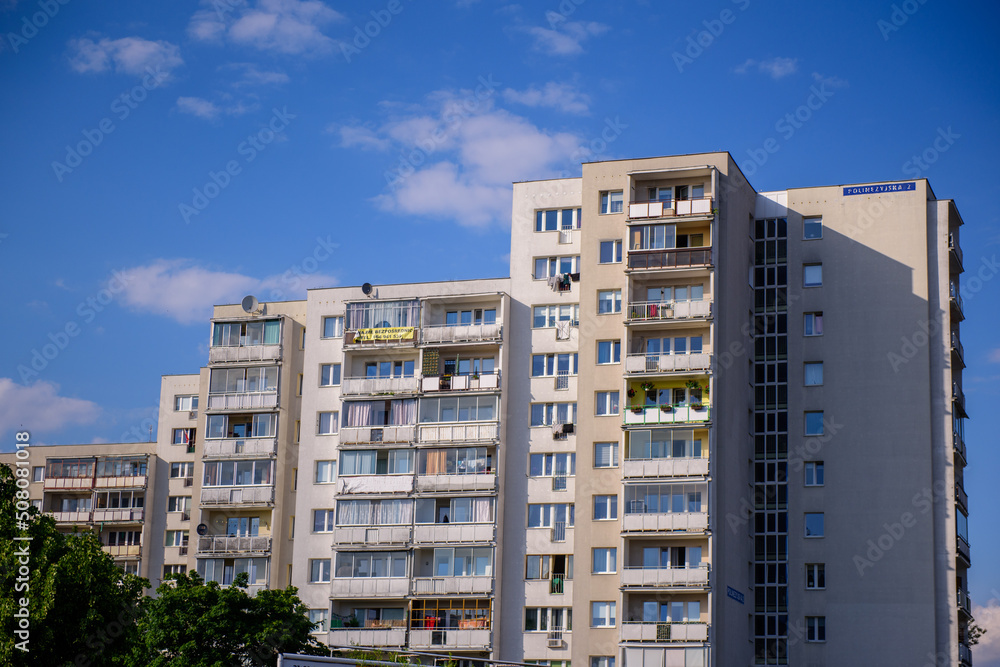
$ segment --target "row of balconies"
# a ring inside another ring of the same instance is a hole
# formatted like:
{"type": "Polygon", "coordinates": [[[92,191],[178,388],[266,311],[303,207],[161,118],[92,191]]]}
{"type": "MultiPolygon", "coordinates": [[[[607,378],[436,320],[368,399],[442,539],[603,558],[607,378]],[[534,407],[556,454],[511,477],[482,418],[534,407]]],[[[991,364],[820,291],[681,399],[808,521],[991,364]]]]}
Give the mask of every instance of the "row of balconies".
{"type": "Polygon", "coordinates": [[[55,511],[49,513],[57,523],[142,523],[144,519],[144,508],[128,508],[126,509],[104,509],[69,512],[55,511]]]}
{"type": "MultiPolygon", "coordinates": [[[[419,344],[430,345],[480,343],[481,342],[492,343],[499,342],[502,337],[502,322],[498,320],[490,323],[447,325],[446,324],[417,327],[385,327],[393,335],[381,335],[369,337],[358,331],[346,330],[344,336],[344,344],[347,349],[360,349],[401,345],[412,347],[419,344]]],[[[373,330],[378,333],[379,328],[373,330]]]]}
{"type": "Polygon", "coordinates": [[[696,353],[674,354],[651,354],[647,353],[627,354],[625,361],[625,371],[629,374],[640,374],[644,375],[695,372],[703,373],[711,369],[711,354],[707,351],[696,353]]]}
{"type": "Polygon", "coordinates": [[[695,301],[687,300],[676,301],[634,302],[628,304],[626,312],[626,323],[630,324],[697,319],[706,319],[712,317],[712,299],[695,301]]]}
{"type": "Polygon", "coordinates": [[[217,535],[198,537],[198,555],[235,554],[245,554],[264,555],[269,553],[271,549],[271,538],[267,536],[242,536],[217,535]]]}
{"type": "Polygon", "coordinates": [[[334,528],[333,541],[335,547],[384,546],[463,544],[488,544],[494,542],[496,525],[491,523],[463,523],[429,524],[382,526],[355,526],[334,528]]]}
{"type": "Polygon", "coordinates": [[[410,629],[401,627],[330,628],[328,643],[331,647],[352,647],[357,646],[380,647],[408,647],[412,649],[453,650],[466,651],[488,651],[491,647],[491,629],[473,628],[410,629]]]}
{"type": "Polygon", "coordinates": [[[229,506],[252,505],[271,505],[274,501],[275,488],[273,484],[269,485],[202,487],[200,501],[201,506],[229,506]]]}
{"type": "Polygon", "coordinates": [[[481,443],[496,442],[499,438],[499,421],[488,422],[465,422],[441,424],[421,424],[417,425],[341,427],[339,435],[341,444],[372,444],[429,443],[481,443]]]}
{"type": "Polygon", "coordinates": [[[493,576],[451,576],[447,577],[394,577],[334,578],[331,583],[331,594],[335,597],[385,598],[403,598],[412,595],[488,595],[494,592],[493,576]]]}
{"type": "Polygon", "coordinates": [[[336,479],[336,491],[338,495],[347,494],[396,493],[465,491],[496,491],[497,477],[494,472],[481,473],[429,475],[411,474],[376,475],[341,476],[336,479]]]}
{"type": "Polygon", "coordinates": [[[625,426],[654,425],[664,425],[686,423],[705,423],[710,421],[711,407],[706,403],[699,404],[678,404],[668,405],[625,407],[623,411],[623,422],[625,426]]]}
{"type": "Polygon", "coordinates": [[[81,477],[45,477],[43,489],[48,490],[105,489],[128,489],[145,488],[147,481],[147,475],[139,475],[137,476],[113,476],[81,477]]]}
{"type": "Polygon", "coordinates": [[[492,391],[500,388],[500,377],[498,373],[481,375],[425,376],[375,378],[363,377],[348,377],[343,380],[341,390],[343,395],[371,395],[428,392],[455,391],[492,391]]]}
{"type": "Polygon", "coordinates": [[[259,437],[255,438],[241,438],[205,439],[204,444],[203,458],[252,457],[256,458],[277,456],[277,439],[273,437],[259,437]]]}

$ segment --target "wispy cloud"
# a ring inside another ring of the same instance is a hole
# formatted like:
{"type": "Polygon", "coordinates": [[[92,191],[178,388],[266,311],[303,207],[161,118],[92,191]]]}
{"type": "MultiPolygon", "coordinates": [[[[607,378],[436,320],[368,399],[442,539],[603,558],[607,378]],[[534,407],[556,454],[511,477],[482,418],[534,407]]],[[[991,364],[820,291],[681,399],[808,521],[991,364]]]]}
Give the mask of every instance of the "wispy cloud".
{"type": "Polygon", "coordinates": [[[70,52],[69,63],[72,69],[81,73],[98,73],[113,69],[117,72],[133,75],[141,75],[146,73],[147,68],[160,71],[164,76],[168,76],[170,71],[184,64],[178,46],[166,41],[151,41],[136,37],[127,37],[113,40],[105,37],[97,39],[87,37],[69,41],[70,52]]]}
{"type": "Polygon", "coordinates": [[[986,607],[973,603],[973,615],[978,626],[987,631],[980,639],[974,650],[977,665],[1000,665],[1000,606],[995,598],[986,607]]]}
{"type": "Polygon", "coordinates": [[[775,57],[767,60],[760,61],[753,59],[749,59],[735,69],[736,74],[744,74],[754,69],[761,73],[767,74],[772,78],[776,80],[795,73],[798,69],[798,58],[775,57]]]}
{"type": "Polygon", "coordinates": [[[179,97],[176,104],[179,111],[208,120],[213,120],[222,115],[238,116],[260,108],[258,104],[241,102],[224,104],[220,105],[206,99],[197,97],[179,97]]]}
{"type": "Polygon", "coordinates": [[[391,143],[389,139],[381,137],[372,129],[364,126],[336,125],[331,125],[326,131],[338,135],[340,140],[340,146],[345,148],[358,147],[365,149],[384,150],[390,147],[391,143]]]}
{"type": "Polygon", "coordinates": [[[192,16],[188,26],[188,34],[196,40],[208,42],[228,42],[242,46],[249,46],[259,50],[298,55],[317,55],[331,52],[337,42],[322,32],[326,25],[346,20],[344,16],[318,0],[260,0],[218,10],[219,3],[213,0],[202,0],[203,8],[192,16]]]}
{"type": "Polygon", "coordinates": [[[0,436],[22,428],[34,432],[54,432],[68,425],[93,423],[101,414],[101,408],[94,402],[59,395],[59,385],[43,381],[39,381],[29,386],[18,384],[13,379],[2,377],[0,381],[0,436]]]}
{"type": "Polygon", "coordinates": [[[848,87],[849,83],[846,80],[836,76],[825,76],[813,71],[812,76],[816,82],[831,88],[841,88],[848,87]]]}
{"type": "Polygon", "coordinates": [[[224,72],[232,78],[230,83],[233,87],[279,85],[288,83],[290,79],[284,72],[263,70],[259,69],[255,64],[242,62],[244,63],[231,63],[220,66],[219,70],[224,72]]]}
{"type": "Polygon", "coordinates": [[[576,114],[586,114],[589,110],[590,100],[588,96],[578,91],[574,86],[564,83],[549,82],[540,88],[533,86],[521,91],[508,88],[503,91],[503,96],[506,101],[532,107],[548,107],[557,109],[564,112],[576,114]]]}
{"type": "Polygon", "coordinates": [[[534,26],[529,26],[522,29],[533,38],[533,48],[548,55],[565,56],[571,56],[583,53],[584,49],[583,45],[589,38],[603,34],[609,30],[609,26],[596,22],[568,21],[563,15],[553,11],[548,11],[545,16],[550,27],[534,26]]]}

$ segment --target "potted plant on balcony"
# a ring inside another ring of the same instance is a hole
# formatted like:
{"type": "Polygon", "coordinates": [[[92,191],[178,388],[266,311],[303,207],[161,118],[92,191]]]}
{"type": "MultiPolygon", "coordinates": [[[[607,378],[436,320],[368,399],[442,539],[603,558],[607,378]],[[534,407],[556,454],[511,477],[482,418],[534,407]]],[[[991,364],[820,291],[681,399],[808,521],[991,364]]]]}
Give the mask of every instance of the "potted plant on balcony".
{"type": "Polygon", "coordinates": [[[360,627],[360,622],[357,617],[352,615],[344,621],[344,627],[355,628],[360,627]]]}
{"type": "Polygon", "coordinates": [[[449,390],[451,385],[451,374],[446,374],[442,375],[439,381],[439,390],[449,390]]]}
{"type": "Polygon", "coordinates": [[[644,406],[637,404],[632,404],[629,409],[635,414],[642,414],[644,410],[644,406]]]}
{"type": "Polygon", "coordinates": [[[653,383],[649,381],[645,381],[640,384],[640,388],[646,392],[653,391],[655,388],[653,383]]]}
{"type": "Polygon", "coordinates": [[[661,404],[660,407],[661,412],[666,413],[670,413],[674,410],[673,409],[672,405],[668,404],[661,404]]]}
{"type": "Polygon", "coordinates": [[[636,392],[634,388],[628,388],[626,393],[627,393],[628,398],[634,398],[636,392]]]}

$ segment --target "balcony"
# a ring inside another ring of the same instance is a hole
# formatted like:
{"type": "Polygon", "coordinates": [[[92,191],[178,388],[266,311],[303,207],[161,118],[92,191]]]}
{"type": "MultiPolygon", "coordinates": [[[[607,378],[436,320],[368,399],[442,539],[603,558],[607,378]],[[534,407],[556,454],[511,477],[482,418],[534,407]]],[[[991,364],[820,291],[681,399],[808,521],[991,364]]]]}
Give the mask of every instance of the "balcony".
{"type": "Polygon", "coordinates": [[[458,523],[436,524],[416,524],[413,531],[413,543],[418,544],[456,544],[489,543],[493,541],[495,536],[495,523],[458,523]]]}
{"type": "Polygon", "coordinates": [[[495,421],[488,422],[465,422],[449,424],[430,424],[420,425],[418,438],[421,443],[469,443],[496,442],[499,437],[499,424],[495,421]]]}
{"type": "Polygon", "coordinates": [[[123,508],[121,509],[98,509],[93,512],[93,523],[141,523],[144,519],[144,508],[123,508]]]}
{"type": "Polygon", "coordinates": [[[498,373],[481,375],[428,376],[422,379],[421,388],[422,392],[453,391],[493,391],[500,388],[500,377],[498,373]]]}
{"type": "Polygon", "coordinates": [[[964,272],[963,259],[963,254],[961,248],[952,234],[949,234],[948,240],[949,252],[950,272],[954,274],[960,274],[964,272]]]}
{"type": "Polygon", "coordinates": [[[956,502],[961,509],[968,513],[968,496],[960,482],[956,482],[955,491],[956,502]]]}
{"type": "Polygon", "coordinates": [[[964,314],[964,304],[959,289],[953,285],[950,294],[950,306],[952,321],[953,323],[962,321],[965,319],[964,314]]]}
{"type": "Polygon", "coordinates": [[[470,595],[489,594],[493,593],[493,578],[489,576],[449,576],[445,577],[414,577],[413,582],[413,595],[470,595]]]}
{"type": "Polygon", "coordinates": [[[973,664],[971,648],[967,645],[963,643],[959,643],[958,649],[960,665],[963,667],[972,667],[973,664]]]}
{"type": "Polygon", "coordinates": [[[688,423],[702,423],[710,421],[710,406],[705,404],[698,408],[685,404],[676,404],[668,407],[671,409],[665,411],[659,406],[654,406],[634,408],[626,407],[624,414],[624,426],[645,425],[662,425],[688,423]]]}
{"type": "Polygon", "coordinates": [[[626,459],[623,463],[623,477],[628,478],[694,477],[708,476],[709,462],[707,458],[658,458],[656,459],[626,459]]]}
{"type": "Polygon", "coordinates": [[[417,475],[416,480],[416,491],[421,492],[483,491],[492,491],[496,489],[496,474],[491,472],[479,474],[452,474],[430,475],[417,475]]]}
{"type": "Polygon", "coordinates": [[[628,270],[660,270],[698,268],[706,268],[712,266],[712,247],[707,247],[695,248],[643,250],[628,250],[628,270]]]}
{"type": "Polygon", "coordinates": [[[963,591],[960,587],[957,591],[957,597],[958,609],[965,614],[966,618],[972,618],[972,610],[971,599],[967,591],[963,591]]]}
{"type": "Polygon", "coordinates": [[[621,642],[703,642],[708,640],[708,626],[704,623],[680,623],[666,622],[662,623],[632,622],[624,621],[621,625],[621,642]]]}
{"type": "Polygon", "coordinates": [[[959,334],[955,332],[951,332],[951,343],[952,361],[954,365],[960,368],[965,368],[964,355],[964,348],[960,340],[959,334]]]}
{"type": "Polygon", "coordinates": [[[141,545],[137,544],[133,544],[131,545],[102,545],[102,550],[106,553],[115,558],[134,557],[141,556],[141,545]]]}
{"type": "Polygon", "coordinates": [[[407,642],[407,632],[405,627],[387,627],[343,628],[331,628],[328,637],[328,644],[332,647],[341,647],[353,649],[358,646],[371,647],[405,647],[407,642]]]}
{"type": "Polygon", "coordinates": [[[961,457],[963,464],[967,464],[966,449],[964,439],[961,434],[957,432],[953,432],[953,450],[961,457]]]}
{"type": "Polygon", "coordinates": [[[404,526],[360,526],[338,527],[333,532],[333,543],[337,546],[375,546],[406,545],[410,543],[411,537],[411,528],[408,524],[404,526]]]}
{"type": "Polygon", "coordinates": [[[265,485],[263,486],[214,487],[202,487],[200,502],[202,506],[229,506],[252,505],[271,505],[274,501],[274,485],[265,485]]]}
{"type": "Polygon", "coordinates": [[[135,488],[145,488],[147,481],[147,477],[144,473],[143,475],[127,476],[99,476],[94,479],[94,488],[103,489],[112,488],[116,489],[135,488]]]}
{"type": "Polygon", "coordinates": [[[436,325],[421,327],[421,339],[424,344],[438,344],[476,342],[489,342],[500,341],[502,334],[502,324],[499,320],[492,323],[453,325],[436,325]]]}
{"type": "Polygon", "coordinates": [[[91,523],[93,514],[88,510],[86,511],[74,511],[72,512],[56,511],[50,513],[51,515],[57,523],[91,523]]]}
{"type": "Polygon", "coordinates": [[[971,556],[969,543],[961,536],[956,536],[957,548],[957,552],[960,559],[964,561],[964,565],[967,567],[971,566],[971,556]]]}
{"type": "Polygon", "coordinates": [[[277,396],[277,391],[267,392],[239,393],[213,394],[208,395],[208,410],[239,410],[268,409],[276,407],[278,403],[277,396]]]}
{"type": "Polygon", "coordinates": [[[955,382],[952,387],[952,395],[956,413],[959,417],[968,418],[965,406],[966,405],[964,392],[959,383],[955,382]]]}
{"type": "Polygon", "coordinates": [[[336,480],[336,491],[337,495],[352,494],[366,494],[413,493],[414,479],[412,474],[392,474],[379,475],[338,476],[336,480]]]}
{"type": "Polygon", "coordinates": [[[713,201],[711,197],[700,197],[702,198],[676,200],[664,202],[660,201],[641,201],[629,203],[628,220],[645,220],[651,218],[678,216],[713,216],[712,205],[713,201]]]}
{"type": "MultiPolygon", "coordinates": [[[[476,651],[489,651],[491,644],[491,634],[489,629],[476,628],[472,627],[464,628],[460,627],[455,629],[411,629],[410,633],[409,648],[414,649],[422,649],[476,651]]],[[[487,621],[461,621],[459,623],[484,623],[487,621]]]]}
{"type": "Polygon", "coordinates": [[[267,536],[218,536],[202,536],[198,538],[198,555],[221,554],[243,554],[266,555],[271,551],[271,538],[267,536]]]}
{"type": "Polygon", "coordinates": [[[407,443],[415,442],[416,429],[415,425],[402,425],[400,426],[364,426],[342,427],[339,434],[341,444],[363,444],[370,445],[407,443]]]}
{"type": "Polygon", "coordinates": [[[94,478],[90,476],[86,477],[46,477],[44,480],[44,490],[72,490],[76,489],[87,490],[94,488],[94,478]]]}
{"type": "Polygon", "coordinates": [[[273,437],[266,437],[262,438],[241,438],[205,439],[203,457],[208,458],[253,457],[254,458],[275,456],[277,449],[277,439],[273,437]]]}
{"type": "Polygon", "coordinates": [[[672,531],[703,532],[708,529],[708,512],[672,512],[670,513],[626,513],[623,518],[622,532],[668,532],[672,531]]]}
{"type": "Polygon", "coordinates": [[[242,362],[251,362],[277,360],[281,358],[282,345],[248,345],[246,346],[215,346],[210,348],[209,363],[242,362]]]}
{"type": "Polygon", "coordinates": [[[646,322],[656,322],[711,318],[713,301],[709,300],[696,301],[686,300],[684,301],[662,302],[634,302],[629,304],[626,316],[626,322],[630,324],[646,322]]]}
{"type": "Polygon", "coordinates": [[[626,373],[649,374],[663,374],[679,372],[706,371],[711,369],[711,354],[706,352],[678,354],[627,354],[625,366],[626,373]]]}
{"type": "Polygon", "coordinates": [[[706,564],[699,567],[684,567],[680,568],[672,567],[651,568],[639,567],[626,567],[623,573],[621,582],[623,588],[703,588],[709,586],[709,569],[706,564]]]}
{"type": "Polygon", "coordinates": [[[386,377],[382,378],[376,377],[348,377],[343,379],[341,391],[343,395],[383,395],[405,393],[414,393],[420,388],[420,377],[386,377]]]}
{"type": "Polygon", "coordinates": [[[403,598],[409,594],[410,584],[409,578],[403,577],[337,577],[332,580],[331,589],[331,595],[335,597],[378,598],[403,598]]]}

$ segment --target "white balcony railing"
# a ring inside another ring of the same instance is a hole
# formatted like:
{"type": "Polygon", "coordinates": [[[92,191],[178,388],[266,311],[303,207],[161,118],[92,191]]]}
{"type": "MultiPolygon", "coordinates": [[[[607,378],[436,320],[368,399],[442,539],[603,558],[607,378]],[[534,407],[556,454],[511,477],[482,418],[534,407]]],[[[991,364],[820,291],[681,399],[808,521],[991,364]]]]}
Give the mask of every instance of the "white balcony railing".
{"type": "Polygon", "coordinates": [[[628,219],[635,219],[654,218],[668,216],[699,215],[712,215],[712,197],[702,197],[693,199],[675,200],[666,202],[656,201],[639,202],[629,203],[628,219]]]}
{"type": "Polygon", "coordinates": [[[449,523],[447,524],[419,524],[414,526],[413,537],[414,543],[423,544],[449,544],[472,543],[487,543],[493,541],[495,534],[495,525],[491,523],[449,523]]]}
{"type": "Polygon", "coordinates": [[[502,332],[502,323],[498,321],[493,323],[456,325],[439,325],[425,326],[421,328],[422,343],[431,343],[472,342],[499,340],[502,332]]]}
{"type": "Polygon", "coordinates": [[[628,322],[663,321],[711,317],[712,311],[712,300],[682,300],[669,302],[636,302],[628,304],[627,317],[628,322]]]}
{"type": "Polygon", "coordinates": [[[277,449],[277,439],[273,437],[260,437],[256,438],[240,438],[206,439],[204,443],[204,458],[218,458],[242,456],[251,456],[255,457],[266,456],[275,456],[277,449]]]}
{"type": "Polygon", "coordinates": [[[423,443],[440,442],[444,443],[487,442],[495,442],[499,436],[499,422],[491,422],[469,422],[449,424],[425,424],[419,426],[419,441],[423,443]]]}
{"type": "Polygon", "coordinates": [[[336,528],[333,532],[333,544],[338,545],[404,545],[409,543],[411,538],[411,525],[401,526],[349,526],[336,528]]]}
{"type": "Polygon", "coordinates": [[[48,490],[52,489],[56,490],[69,489],[91,489],[94,485],[94,477],[46,477],[44,480],[44,489],[48,490]]]}
{"type": "Polygon", "coordinates": [[[331,628],[328,637],[328,642],[331,647],[337,647],[352,648],[357,646],[374,647],[404,647],[407,642],[407,632],[405,627],[372,627],[370,628],[331,628]]]}
{"type": "Polygon", "coordinates": [[[147,483],[147,475],[133,475],[131,476],[99,476],[94,479],[94,488],[144,488],[147,483]]]}
{"type": "Polygon", "coordinates": [[[462,628],[454,629],[446,628],[442,629],[412,629],[410,633],[409,648],[433,649],[476,650],[489,650],[491,642],[490,629],[466,629],[462,628]]]}
{"type": "Polygon", "coordinates": [[[70,512],[58,511],[51,512],[51,514],[57,523],[89,523],[92,519],[92,512],[88,510],[86,511],[74,511],[70,512]]]}
{"type": "Polygon", "coordinates": [[[248,553],[265,554],[271,550],[271,538],[267,536],[202,536],[198,538],[198,554],[248,553]]]}
{"type": "Polygon", "coordinates": [[[708,475],[709,462],[707,458],[660,458],[656,459],[626,459],[623,463],[623,476],[628,478],[692,477],[708,475]]]}
{"type": "Polygon", "coordinates": [[[262,486],[214,487],[203,487],[201,493],[201,505],[271,504],[274,499],[274,485],[264,485],[262,486]]]}
{"type": "Polygon", "coordinates": [[[417,475],[416,480],[416,490],[421,492],[452,491],[471,491],[492,490],[496,489],[496,475],[492,472],[482,474],[455,474],[433,475],[417,475]]]}
{"type": "Polygon", "coordinates": [[[707,641],[708,633],[708,626],[704,623],[682,623],[666,622],[662,623],[650,622],[623,622],[621,626],[621,641],[626,642],[702,642],[707,641]]]}
{"type": "Polygon", "coordinates": [[[209,363],[215,363],[228,362],[276,360],[281,358],[281,345],[250,345],[248,346],[218,346],[210,348],[209,363]]]}
{"type": "Polygon", "coordinates": [[[383,378],[353,377],[344,378],[341,390],[343,395],[393,394],[399,393],[416,392],[420,385],[420,377],[387,377],[383,378]]]}
{"type": "Polygon", "coordinates": [[[623,531],[628,532],[684,531],[693,532],[702,532],[708,529],[708,512],[674,512],[672,513],[625,513],[623,520],[623,531]]]}
{"type": "Polygon", "coordinates": [[[498,389],[500,385],[500,375],[495,373],[476,376],[468,375],[440,376],[427,376],[422,379],[421,390],[425,392],[448,391],[471,391],[494,390],[498,389]]]}
{"type": "Polygon", "coordinates": [[[701,408],[697,408],[682,404],[670,406],[670,411],[666,411],[657,406],[641,407],[637,409],[626,407],[624,413],[624,422],[625,426],[634,425],[647,425],[708,422],[710,418],[710,406],[703,404],[701,408]]]}
{"type": "Polygon", "coordinates": [[[699,353],[677,354],[666,355],[641,353],[629,354],[626,358],[625,369],[627,373],[662,373],[696,371],[703,371],[711,369],[711,355],[708,351],[699,353]]]}
{"type": "Polygon", "coordinates": [[[414,479],[412,473],[403,475],[374,475],[338,476],[336,482],[336,494],[404,493],[412,493],[414,485],[414,479]]]}
{"type": "Polygon", "coordinates": [[[410,586],[410,578],[402,577],[337,577],[332,580],[331,587],[331,594],[335,597],[359,597],[363,598],[380,597],[391,597],[396,598],[405,597],[409,594],[410,586]]]}
{"type": "Polygon", "coordinates": [[[443,595],[489,594],[493,592],[493,578],[489,576],[450,576],[448,577],[417,577],[413,579],[413,594],[443,595]]]}
{"type": "Polygon", "coordinates": [[[364,426],[344,427],[340,428],[340,444],[370,444],[409,443],[415,441],[416,429],[415,425],[403,425],[401,426],[364,426]]]}
{"type": "Polygon", "coordinates": [[[688,567],[678,568],[672,567],[660,568],[626,567],[622,575],[621,586],[630,587],[704,587],[709,585],[709,569],[707,565],[702,565],[698,567],[688,567]]]}
{"type": "Polygon", "coordinates": [[[94,510],[93,515],[93,521],[96,523],[102,522],[113,523],[141,523],[144,519],[144,508],[120,508],[118,509],[102,509],[94,510]]]}
{"type": "Polygon", "coordinates": [[[221,394],[209,394],[208,399],[208,410],[239,410],[272,408],[277,406],[277,391],[270,392],[239,393],[221,394]]]}
{"type": "Polygon", "coordinates": [[[103,545],[101,549],[113,557],[141,556],[141,544],[133,544],[131,545],[103,545]]]}

